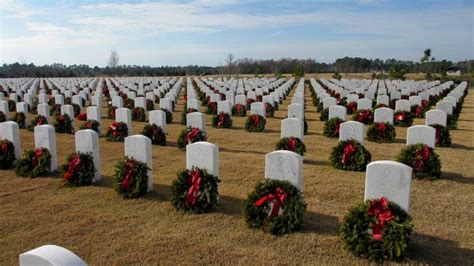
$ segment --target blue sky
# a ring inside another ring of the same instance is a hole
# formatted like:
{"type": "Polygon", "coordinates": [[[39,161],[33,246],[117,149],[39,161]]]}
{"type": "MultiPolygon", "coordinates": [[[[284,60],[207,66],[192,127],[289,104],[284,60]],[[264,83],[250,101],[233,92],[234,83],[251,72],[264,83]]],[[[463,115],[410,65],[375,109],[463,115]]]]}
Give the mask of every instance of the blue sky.
{"type": "Polygon", "coordinates": [[[237,58],[246,57],[262,59],[289,57],[296,58],[313,58],[320,62],[332,62],[339,57],[350,56],[385,59],[390,58],[419,61],[425,48],[431,48],[434,58],[457,61],[474,58],[474,1],[378,1],[374,0],[342,1],[331,0],[321,1],[196,0],[192,1],[76,1],[72,0],[54,1],[0,0],[0,63],[25,62],[39,64],[63,63],[68,64],[85,64],[103,66],[107,64],[109,54],[112,49],[118,50],[121,64],[158,66],[163,65],[221,65],[228,53],[233,53],[237,58]]]}

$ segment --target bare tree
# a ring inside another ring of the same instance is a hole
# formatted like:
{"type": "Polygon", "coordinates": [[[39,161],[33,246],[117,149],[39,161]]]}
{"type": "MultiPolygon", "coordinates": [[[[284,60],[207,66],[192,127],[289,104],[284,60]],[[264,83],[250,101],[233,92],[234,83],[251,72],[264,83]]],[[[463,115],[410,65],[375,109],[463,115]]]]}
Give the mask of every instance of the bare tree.
{"type": "Polygon", "coordinates": [[[235,66],[234,55],[231,53],[230,52],[227,56],[227,58],[225,59],[227,74],[228,74],[232,75],[235,66]]]}
{"type": "Polygon", "coordinates": [[[112,50],[110,54],[110,56],[108,66],[111,68],[116,68],[118,65],[119,60],[119,56],[116,50],[112,50]]]}

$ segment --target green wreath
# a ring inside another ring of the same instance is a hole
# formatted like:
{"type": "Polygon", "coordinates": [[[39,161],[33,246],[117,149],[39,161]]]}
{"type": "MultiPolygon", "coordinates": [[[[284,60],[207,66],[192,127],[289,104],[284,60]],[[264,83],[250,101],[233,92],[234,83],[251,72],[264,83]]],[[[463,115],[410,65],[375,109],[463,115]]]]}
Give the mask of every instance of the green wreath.
{"type": "Polygon", "coordinates": [[[320,121],[327,121],[329,116],[329,108],[325,108],[327,109],[323,109],[320,113],[320,121]]]}
{"type": "Polygon", "coordinates": [[[446,127],[438,124],[429,125],[436,129],[436,136],[435,134],[436,146],[439,147],[450,147],[451,145],[451,139],[449,129],[446,127]]]}
{"type": "Polygon", "coordinates": [[[161,110],[165,112],[166,116],[166,123],[168,124],[172,123],[173,117],[173,116],[172,112],[166,109],[161,108],[161,110]]]}
{"type": "Polygon", "coordinates": [[[66,114],[62,115],[60,115],[56,117],[55,118],[55,124],[54,122],[55,131],[59,133],[63,133],[72,134],[74,133],[74,129],[72,125],[72,121],[70,117],[66,114]]]}
{"type": "Polygon", "coordinates": [[[347,114],[353,114],[357,112],[357,102],[352,101],[348,103],[347,104],[346,106],[347,110],[347,114]]]}
{"type": "Polygon", "coordinates": [[[217,114],[217,103],[215,102],[210,102],[207,104],[207,108],[206,112],[207,114],[211,114],[213,115],[217,114]]]}
{"type": "Polygon", "coordinates": [[[36,115],[31,121],[30,125],[28,126],[28,130],[30,131],[34,131],[34,127],[38,126],[39,125],[44,125],[48,124],[48,121],[46,117],[42,115],[36,115]]]}
{"type": "Polygon", "coordinates": [[[91,153],[86,153],[76,152],[71,154],[67,158],[67,163],[61,166],[61,170],[63,174],[64,179],[68,185],[73,187],[91,185],[94,178],[96,168],[94,166],[93,157],[91,153]]]}
{"type": "Polygon", "coordinates": [[[25,113],[21,112],[17,112],[13,117],[13,121],[14,121],[18,124],[19,128],[25,128],[26,124],[26,117],[25,113]]]}
{"type": "Polygon", "coordinates": [[[146,99],[146,110],[150,111],[153,110],[154,110],[154,104],[153,100],[149,99],[146,99]]]}
{"type": "Polygon", "coordinates": [[[16,102],[13,100],[8,100],[9,111],[11,112],[15,112],[16,110],[16,102]]]}
{"type": "Polygon", "coordinates": [[[182,113],[181,116],[181,124],[186,125],[187,121],[187,114],[190,113],[194,112],[198,112],[199,111],[193,108],[185,108],[182,113]]]}
{"type": "Polygon", "coordinates": [[[187,211],[193,213],[201,213],[210,211],[217,202],[218,200],[218,184],[220,181],[218,177],[211,175],[204,169],[193,167],[193,170],[182,170],[177,175],[177,179],[173,181],[171,186],[172,196],[171,201],[175,209],[187,211]]]}
{"type": "Polygon", "coordinates": [[[134,100],[130,98],[126,98],[125,100],[124,98],[123,105],[124,107],[130,109],[134,109],[135,105],[134,107],[134,100]]]}
{"type": "Polygon", "coordinates": [[[216,128],[231,128],[233,123],[233,122],[229,114],[222,112],[217,115],[214,115],[212,118],[212,126],[216,128]]]}
{"type": "Polygon", "coordinates": [[[260,228],[264,231],[276,235],[288,234],[301,228],[303,221],[303,216],[306,209],[306,204],[302,193],[288,181],[275,180],[266,178],[256,183],[255,189],[248,196],[244,204],[244,217],[249,228],[260,228]]]}
{"type": "Polygon", "coordinates": [[[330,156],[330,160],[333,166],[337,169],[355,171],[365,171],[367,165],[371,160],[371,154],[363,145],[358,142],[354,140],[346,140],[338,143],[333,149],[330,156]]]}
{"type": "Polygon", "coordinates": [[[353,120],[356,121],[360,122],[366,125],[370,125],[373,123],[374,119],[374,115],[372,111],[367,109],[365,110],[357,110],[353,115],[353,120]]]}
{"type": "Polygon", "coordinates": [[[340,231],[340,236],[344,244],[344,248],[353,253],[354,255],[367,258],[372,261],[395,260],[402,258],[407,253],[410,242],[410,237],[413,227],[410,216],[406,212],[393,202],[389,202],[384,198],[377,200],[368,200],[355,206],[350,209],[348,214],[344,218],[340,231]],[[381,224],[380,219],[384,219],[383,226],[381,224]],[[375,215],[376,212],[383,215],[375,215]]]}
{"type": "Polygon", "coordinates": [[[232,114],[236,116],[243,117],[247,116],[246,115],[246,106],[245,106],[241,104],[237,104],[232,107],[232,114]]]}
{"type": "Polygon", "coordinates": [[[265,109],[267,118],[268,117],[274,117],[275,109],[276,108],[272,107],[274,106],[268,103],[265,103],[265,109]]]}
{"type": "Polygon", "coordinates": [[[105,136],[107,141],[112,141],[119,142],[124,141],[124,140],[128,135],[128,128],[127,123],[114,121],[115,122],[112,122],[107,131],[105,136]]]}
{"type": "Polygon", "coordinates": [[[145,124],[144,129],[143,127],[142,135],[146,136],[147,137],[151,139],[152,144],[156,145],[165,146],[167,142],[166,139],[166,135],[161,127],[160,127],[155,124],[145,124]]]}
{"type": "Polygon", "coordinates": [[[324,128],[323,131],[323,135],[327,137],[334,138],[339,138],[340,128],[340,124],[344,122],[343,120],[337,117],[335,117],[325,122],[324,128]]]}
{"type": "Polygon", "coordinates": [[[34,178],[39,176],[46,175],[51,172],[51,159],[52,157],[48,149],[44,148],[37,148],[34,150],[29,150],[25,151],[22,157],[17,161],[16,166],[15,172],[17,176],[34,178]]]}
{"type": "Polygon", "coordinates": [[[394,125],[397,126],[406,127],[410,127],[413,123],[413,117],[411,113],[410,112],[402,111],[396,111],[394,114],[394,125]]]}
{"type": "Polygon", "coordinates": [[[207,137],[205,132],[197,128],[185,127],[181,132],[178,138],[177,145],[179,149],[185,149],[188,144],[194,143],[200,141],[207,141],[207,137]]]}
{"type": "Polygon", "coordinates": [[[117,107],[110,105],[108,106],[107,117],[110,119],[116,120],[115,119],[117,107]]]}
{"type": "Polygon", "coordinates": [[[55,104],[51,107],[50,112],[50,116],[59,116],[61,113],[61,105],[59,104],[55,104]]]}
{"type": "Polygon", "coordinates": [[[303,156],[306,151],[306,148],[304,143],[299,138],[293,137],[285,137],[280,139],[278,143],[277,142],[275,150],[287,150],[295,152],[303,156]]]}
{"type": "Polygon", "coordinates": [[[0,111],[0,123],[3,122],[7,121],[7,120],[6,116],[4,112],[0,111]]]}
{"type": "Polygon", "coordinates": [[[124,159],[119,161],[115,167],[115,174],[113,187],[116,192],[121,195],[125,198],[137,198],[147,193],[148,187],[148,172],[150,169],[146,163],[140,162],[133,159],[134,158],[125,157],[124,159]]]}
{"type": "MultiPolygon", "coordinates": [[[[76,117],[80,114],[81,110],[81,107],[77,104],[72,104],[74,112],[74,117],[76,117]]],[[[82,101],[82,98],[81,99],[82,101]]]]}
{"type": "Polygon", "coordinates": [[[395,140],[396,132],[395,127],[386,121],[385,123],[375,123],[368,128],[367,133],[367,139],[374,142],[381,143],[391,143],[395,140]]]}
{"type": "Polygon", "coordinates": [[[448,113],[447,118],[447,124],[449,129],[457,129],[457,117],[453,114],[454,115],[449,115],[448,113]]]}
{"type": "Polygon", "coordinates": [[[93,130],[99,134],[99,127],[101,126],[99,122],[95,120],[87,120],[84,124],[80,126],[80,129],[89,129],[93,130]]]}
{"type": "Polygon", "coordinates": [[[413,145],[408,145],[402,150],[398,156],[397,161],[398,161],[412,167],[414,177],[421,179],[425,178],[430,179],[436,179],[440,177],[441,173],[441,164],[439,156],[436,153],[433,148],[431,148],[424,144],[411,144],[413,145]]]}
{"type": "Polygon", "coordinates": [[[15,149],[14,145],[11,141],[4,139],[5,140],[0,140],[0,169],[4,170],[9,169],[12,167],[13,163],[15,160],[15,149]]]}
{"type": "Polygon", "coordinates": [[[247,118],[245,125],[245,130],[249,132],[262,132],[265,130],[266,120],[264,117],[256,114],[253,114],[247,118]]]}
{"type": "Polygon", "coordinates": [[[144,108],[140,107],[135,107],[132,111],[132,121],[135,121],[142,122],[146,121],[146,110],[144,108]]]}

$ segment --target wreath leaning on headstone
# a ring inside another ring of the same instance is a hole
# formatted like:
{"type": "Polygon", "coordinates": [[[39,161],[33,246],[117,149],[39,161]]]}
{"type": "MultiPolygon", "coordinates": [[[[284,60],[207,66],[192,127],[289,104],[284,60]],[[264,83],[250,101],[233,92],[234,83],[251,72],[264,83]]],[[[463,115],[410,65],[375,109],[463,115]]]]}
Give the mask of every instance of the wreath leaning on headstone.
{"type": "Polygon", "coordinates": [[[356,171],[365,171],[367,165],[371,160],[371,155],[369,151],[361,144],[357,141],[353,140],[346,140],[338,143],[333,149],[330,156],[330,160],[332,164],[336,169],[356,171]]]}
{"type": "Polygon", "coordinates": [[[72,121],[70,117],[66,114],[64,114],[55,117],[55,124],[54,122],[55,131],[59,133],[65,133],[70,134],[74,133],[74,129],[72,125],[72,121]]]}
{"type": "Polygon", "coordinates": [[[128,128],[127,123],[114,121],[110,125],[107,131],[105,136],[107,141],[114,141],[119,142],[124,141],[124,140],[128,135],[128,128]]]}
{"type": "Polygon", "coordinates": [[[280,139],[278,143],[277,142],[275,150],[288,150],[300,154],[302,157],[306,151],[306,147],[304,143],[299,138],[293,137],[285,137],[280,139]]]}
{"type": "Polygon", "coordinates": [[[216,128],[231,128],[233,123],[231,122],[233,122],[229,114],[227,113],[222,112],[217,115],[214,115],[212,118],[212,126],[216,128]]]}
{"type": "Polygon", "coordinates": [[[9,169],[11,168],[15,160],[15,149],[14,145],[11,141],[4,139],[5,140],[0,140],[0,169],[4,170],[9,169]]]}
{"type": "Polygon", "coordinates": [[[390,143],[394,141],[396,135],[396,131],[394,126],[387,122],[383,123],[379,122],[381,123],[375,123],[368,128],[367,133],[367,137],[369,141],[371,141],[381,143],[385,142],[386,143],[390,143]]]}
{"type": "Polygon", "coordinates": [[[340,129],[340,124],[344,122],[343,120],[337,117],[335,117],[325,122],[325,123],[323,131],[323,135],[327,137],[333,138],[337,138],[339,137],[340,129]]]}
{"type": "Polygon", "coordinates": [[[81,125],[80,129],[89,129],[93,130],[99,134],[99,130],[100,124],[98,121],[94,120],[88,120],[82,125],[81,125]]]}
{"type": "Polygon", "coordinates": [[[6,116],[4,112],[0,111],[0,123],[3,122],[7,121],[6,116]]]}
{"type": "Polygon", "coordinates": [[[245,130],[251,132],[262,132],[265,130],[266,120],[264,117],[256,114],[253,114],[247,118],[245,125],[245,130]]]}
{"type": "Polygon", "coordinates": [[[410,237],[413,227],[410,216],[406,212],[393,202],[389,202],[386,198],[383,197],[379,200],[368,200],[351,208],[348,213],[344,218],[340,231],[340,236],[344,244],[345,248],[357,256],[365,257],[372,261],[395,260],[403,257],[407,252],[410,242],[410,237]]]}
{"type": "Polygon", "coordinates": [[[114,189],[117,193],[121,195],[125,198],[137,198],[147,193],[148,187],[148,172],[150,168],[145,163],[137,161],[132,158],[126,157],[117,163],[115,168],[114,189]]]}
{"type": "Polygon", "coordinates": [[[248,196],[244,204],[244,217],[249,228],[260,228],[264,231],[276,235],[281,235],[290,233],[300,229],[303,223],[303,216],[306,209],[306,204],[301,191],[289,182],[285,181],[270,179],[264,179],[256,183],[255,189],[248,196]]]}
{"type": "Polygon", "coordinates": [[[144,108],[140,107],[135,107],[132,111],[132,121],[135,121],[142,122],[146,121],[146,110],[144,108]]]}
{"type": "Polygon", "coordinates": [[[439,147],[450,147],[451,145],[451,139],[450,135],[449,128],[446,127],[438,124],[432,124],[430,126],[436,129],[435,140],[436,146],[439,147]]]}
{"type": "Polygon", "coordinates": [[[142,134],[147,137],[151,139],[152,144],[156,145],[165,146],[167,141],[166,139],[166,135],[161,127],[160,127],[155,124],[145,124],[144,128],[143,129],[142,134]]]}
{"type": "Polygon", "coordinates": [[[110,119],[115,119],[115,118],[117,107],[110,105],[108,106],[107,117],[110,119]]]}
{"type": "Polygon", "coordinates": [[[411,113],[406,111],[396,111],[394,114],[394,125],[397,126],[406,127],[410,127],[413,123],[413,117],[411,113]]]}
{"type": "Polygon", "coordinates": [[[186,127],[187,128],[183,129],[178,138],[177,144],[179,149],[185,149],[185,147],[189,144],[200,141],[207,141],[207,138],[206,133],[198,128],[186,127]]]}
{"type": "Polygon", "coordinates": [[[232,108],[232,114],[236,116],[242,117],[246,116],[246,106],[245,106],[241,104],[235,104],[232,108]]]}
{"type": "Polygon", "coordinates": [[[182,210],[194,213],[201,213],[210,211],[217,202],[218,200],[218,184],[220,181],[218,177],[209,174],[205,169],[201,169],[197,167],[194,167],[190,170],[186,169],[181,171],[177,174],[177,179],[173,181],[171,186],[172,194],[171,202],[176,209],[182,210]]]}
{"type": "Polygon", "coordinates": [[[264,104],[265,108],[266,116],[269,117],[274,117],[275,109],[273,105],[269,103],[266,103],[264,104]]]}
{"type": "Polygon", "coordinates": [[[199,111],[193,108],[187,108],[185,109],[184,109],[181,115],[181,124],[186,125],[187,121],[187,114],[190,113],[194,112],[198,112],[199,111]]]}
{"type": "Polygon", "coordinates": [[[17,176],[34,178],[40,176],[50,173],[51,155],[48,149],[44,148],[37,148],[34,150],[29,150],[25,151],[22,157],[17,161],[16,166],[15,172],[17,176]]]}
{"type": "Polygon", "coordinates": [[[369,125],[373,123],[374,117],[372,110],[359,110],[355,112],[353,116],[353,120],[356,121],[360,122],[366,125],[369,125]]]}
{"type": "Polygon", "coordinates": [[[61,171],[64,173],[63,176],[64,179],[69,186],[83,186],[90,185],[94,178],[95,172],[95,168],[93,160],[93,157],[91,153],[86,153],[77,152],[70,154],[67,158],[67,163],[61,166],[61,171]]]}
{"type": "Polygon", "coordinates": [[[26,124],[26,117],[24,113],[22,112],[17,112],[13,117],[13,119],[12,120],[16,122],[18,124],[19,128],[25,128],[26,124]]]}
{"type": "Polygon", "coordinates": [[[31,121],[30,125],[28,126],[28,130],[30,131],[34,131],[34,127],[38,126],[39,125],[44,125],[48,124],[48,121],[46,117],[42,115],[36,115],[31,121]]]}
{"type": "Polygon", "coordinates": [[[416,144],[408,145],[402,150],[398,156],[397,161],[398,161],[412,167],[414,177],[422,179],[425,178],[432,179],[436,179],[440,177],[441,173],[441,164],[439,156],[436,153],[433,148],[431,148],[424,144],[416,144]]]}

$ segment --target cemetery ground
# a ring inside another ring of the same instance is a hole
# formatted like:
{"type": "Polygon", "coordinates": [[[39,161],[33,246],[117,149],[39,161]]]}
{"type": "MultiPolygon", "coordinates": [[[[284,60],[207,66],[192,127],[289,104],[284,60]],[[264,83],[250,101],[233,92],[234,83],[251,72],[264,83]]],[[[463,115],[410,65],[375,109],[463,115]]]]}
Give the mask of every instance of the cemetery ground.
{"type": "MultiPolygon", "coordinates": [[[[211,117],[206,115],[206,130],[209,142],[216,144],[220,152],[220,202],[213,212],[199,215],[185,213],[175,210],[169,201],[171,196],[170,185],[179,170],[185,168],[185,153],[176,147],[178,135],[184,126],[178,123],[185,99],[180,96],[173,118],[173,124],[168,125],[168,146],[152,146],[154,190],[141,199],[125,200],[112,189],[114,166],[124,155],[123,143],[100,141],[102,181],[92,186],[76,188],[65,187],[61,177],[51,177],[31,179],[16,177],[13,170],[0,172],[0,265],[14,265],[18,263],[18,254],[45,244],[56,244],[71,250],[91,265],[118,264],[168,264],[215,263],[264,264],[329,263],[333,264],[368,263],[365,259],[355,257],[343,249],[338,234],[344,216],[350,207],[363,201],[365,173],[335,170],[328,160],[331,149],[339,141],[322,136],[324,122],[319,121],[319,116],[311,102],[309,88],[306,88],[306,116],[309,126],[309,133],[304,139],[307,149],[304,159],[304,195],[308,206],[303,229],[287,236],[278,237],[247,228],[242,214],[244,201],[258,179],[264,178],[264,155],[276,149],[275,145],[280,138],[280,121],[285,118],[293,90],[272,118],[267,118],[267,133],[249,133],[244,130],[245,118],[233,117],[234,125],[232,129],[215,129],[210,126],[211,117]]],[[[405,262],[465,265],[474,263],[474,228],[473,224],[474,182],[474,93],[471,89],[465,101],[458,123],[458,130],[451,130],[452,148],[435,148],[442,161],[442,177],[437,181],[413,180],[411,196],[414,230],[411,249],[405,262]]],[[[380,144],[366,141],[366,148],[372,153],[372,160],[394,160],[406,143],[406,128],[397,127],[396,143],[380,144]]],[[[67,155],[74,150],[74,135],[57,134],[58,164],[63,164],[67,155]]],[[[34,148],[34,135],[23,128],[20,132],[22,150],[34,148]]],[[[144,123],[133,122],[133,133],[138,134],[143,129],[144,123]]],[[[104,132],[112,120],[102,119],[104,132]]],[[[415,124],[423,124],[425,119],[415,119],[415,124]]],[[[75,120],[76,130],[82,122],[75,120]]]]}

